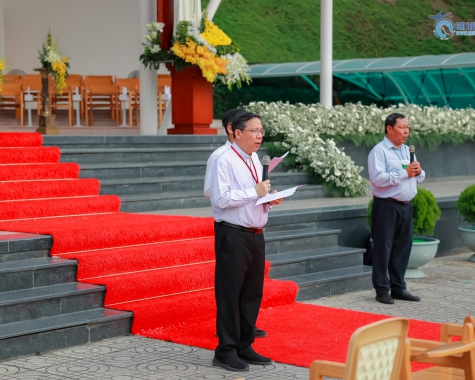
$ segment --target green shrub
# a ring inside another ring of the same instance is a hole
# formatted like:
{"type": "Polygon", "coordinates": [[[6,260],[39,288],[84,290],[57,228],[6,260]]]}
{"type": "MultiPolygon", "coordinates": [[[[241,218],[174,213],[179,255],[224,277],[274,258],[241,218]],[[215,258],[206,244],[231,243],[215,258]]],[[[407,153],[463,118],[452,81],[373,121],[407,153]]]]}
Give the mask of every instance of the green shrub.
{"type": "Polygon", "coordinates": [[[470,186],[463,190],[456,204],[456,208],[459,213],[463,216],[464,220],[471,224],[475,224],[475,184],[470,186]]]}
{"type": "MultiPolygon", "coordinates": [[[[414,236],[419,235],[424,235],[433,236],[434,231],[437,220],[441,217],[441,211],[437,204],[436,198],[434,196],[430,191],[422,188],[418,188],[418,192],[412,201],[413,209],[413,232],[414,236]]],[[[367,221],[369,226],[371,226],[371,215],[373,202],[372,198],[368,205],[367,212],[367,221]]]]}

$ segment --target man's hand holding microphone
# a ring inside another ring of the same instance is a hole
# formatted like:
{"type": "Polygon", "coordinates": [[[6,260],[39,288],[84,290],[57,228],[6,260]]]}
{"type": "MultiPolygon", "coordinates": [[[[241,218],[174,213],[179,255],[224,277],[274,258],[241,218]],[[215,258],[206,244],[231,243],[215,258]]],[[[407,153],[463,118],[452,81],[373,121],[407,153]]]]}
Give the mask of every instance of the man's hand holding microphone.
{"type": "Polygon", "coordinates": [[[412,144],[409,148],[410,154],[410,165],[409,165],[404,169],[408,172],[408,177],[411,178],[415,176],[418,176],[421,172],[421,167],[419,162],[418,161],[414,161],[415,157],[415,148],[412,144]]]}
{"type": "MultiPolygon", "coordinates": [[[[262,182],[258,183],[255,187],[256,192],[259,197],[262,197],[266,195],[270,192],[271,186],[270,180],[268,178],[268,169],[270,162],[270,157],[268,156],[264,156],[262,160],[263,170],[262,178],[262,182]]],[[[267,202],[273,205],[277,205],[281,203],[284,199],[282,198],[267,202]]],[[[273,194],[277,192],[275,189],[271,194],[273,194]]]]}

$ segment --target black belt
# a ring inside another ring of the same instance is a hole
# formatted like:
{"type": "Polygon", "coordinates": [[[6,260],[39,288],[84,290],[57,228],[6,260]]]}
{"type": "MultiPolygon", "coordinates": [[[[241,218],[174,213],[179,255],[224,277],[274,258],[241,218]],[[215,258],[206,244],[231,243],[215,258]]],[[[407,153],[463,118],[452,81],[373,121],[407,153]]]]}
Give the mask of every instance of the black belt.
{"type": "Polygon", "coordinates": [[[219,224],[237,229],[244,231],[249,232],[256,234],[258,234],[262,233],[263,229],[264,228],[253,228],[237,225],[223,221],[221,222],[219,222],[219,224]]]}
{"type": "Polygon", "coordinates": [[[411,201],[400,201],[390,197],[388,198],[382,198],[374,197],[376,198],[389,201],[393,203],[399,204],[405,206],[411,203],[411,201]]]}

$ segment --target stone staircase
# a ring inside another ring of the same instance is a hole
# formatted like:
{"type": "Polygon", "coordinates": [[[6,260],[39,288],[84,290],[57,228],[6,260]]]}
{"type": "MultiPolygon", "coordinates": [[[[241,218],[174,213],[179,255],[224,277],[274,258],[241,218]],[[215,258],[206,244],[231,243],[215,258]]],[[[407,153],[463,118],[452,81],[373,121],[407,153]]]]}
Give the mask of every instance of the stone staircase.
{"type": "MultiPolygon", "coordinates": [[[[101,194],[115,194],[120,196],[122,201],[121,211],[130,212],[156,212],[175,209],[209,207],[210,203],[203,195],[203,180],[207,159],[212,151],[224,143],[225,136],[44,136],[44,145],[58,146],[61,150],[61,162],[76,162],[81,166],[80,178],[94,177],[101,181],[101,194]]],[[[371,288],[371,269],[362,265],[363,249],[338,246],[340,228],[323,228],[317,227],[318,212],[275,211],[271,213],[266,228],[266,255],[272,265],[270,274],[271,278],[288,279],[297,282],[300,288],[298,299],[303,300],[322,297],[352,291],[371,288]]],[[[287,173],[287,168],[280,164],[271,174],[272,187],[277,190],[307,183],[309,179],[305,173],[287,173]]],[[[308,185],[300,189],[285,202],[326,196],[322,186],[308,185]]],[[[263,150],[258,152],[260,158],[267,153],[263,150]]]]}
{"type": "Polygon", "coordinates": [[[77,262],[73,260],[67,260],[50,257],[49,252],[52,242],[51,237],[24,233],[2,232],[0,236],[0,347],[0,360],[93,342],[112,337],[129,334],[133,313],[102,308],[106,287],[75,282],[77,262]]]}

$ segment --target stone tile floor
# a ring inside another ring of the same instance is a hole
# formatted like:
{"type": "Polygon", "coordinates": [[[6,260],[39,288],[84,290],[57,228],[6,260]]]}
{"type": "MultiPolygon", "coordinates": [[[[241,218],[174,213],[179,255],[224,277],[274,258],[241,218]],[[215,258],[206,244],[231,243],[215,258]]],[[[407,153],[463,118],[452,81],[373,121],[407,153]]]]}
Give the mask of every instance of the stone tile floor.
{"type": "MultiPolygon", "coordinates": [[[[98,379],[107,380],[175,380],[193,379],[258,380],[308,379],[308,369],[277,363],[271,366],[251,366],[250,371],[241,374],[229,372],[211,366],[212,351],[155,340],[137,336],[128,336],[110,339],[95,343],[0,362],[0,379],[45,380],[73,379],[78,380],[98,379]]],[[[474,276],[475,264],[467,261],[472,252],[465,251],[454,255],[435,259],[424,267],[426,278],[407,281],[409,290],[422,297],[422,301],[417,303],[398,301],[393,305],[384,305],[374,302],[374,291],[362,291],[309,301],[309,303],[425,320],[437,322],[452,322],[461,323],[466,315],[475,313],[475,281],[474,276]]]]}

